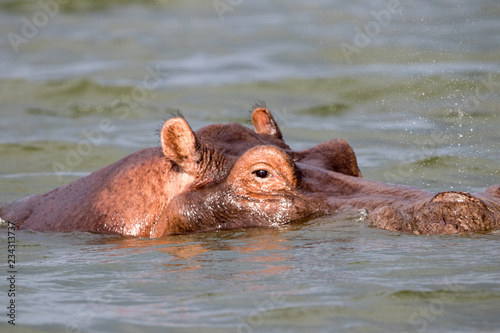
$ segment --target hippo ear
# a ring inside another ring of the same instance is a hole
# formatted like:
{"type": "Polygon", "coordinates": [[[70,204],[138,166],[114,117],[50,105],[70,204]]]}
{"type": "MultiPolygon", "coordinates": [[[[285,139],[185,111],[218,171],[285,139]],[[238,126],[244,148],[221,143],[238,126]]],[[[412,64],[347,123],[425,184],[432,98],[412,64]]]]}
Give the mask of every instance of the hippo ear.
{"type": "Polygon", "coordinates": [[[194,133],[187,122],[182,118],[174,118],[167,121],[164,125],[161,131],[161,143],[163,152],[166,157],[178,165],[187,173],[193,175],[196,173],[196,166],[200,156],[199,149],[199,145],[194,133]]]}
{"type": "Polygon", "coordinates": [[[252,120],[254,128],[256,133],[269,135],[277,138],[282,140],[282,134],[275,120],[269,111],[269,110],[263,107],[258,107],[253,110],[252,116],[252,120]]]}

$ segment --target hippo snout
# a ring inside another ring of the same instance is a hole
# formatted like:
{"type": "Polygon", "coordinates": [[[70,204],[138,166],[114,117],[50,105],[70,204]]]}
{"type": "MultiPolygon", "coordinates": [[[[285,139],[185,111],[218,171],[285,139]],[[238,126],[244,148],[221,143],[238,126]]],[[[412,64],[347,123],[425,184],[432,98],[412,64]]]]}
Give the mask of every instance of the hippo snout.
{"type": "Polygon", "coordinates": [[[430,202],[415,216],[420,227],[421,233],[428,234],[453,233],[460,233],[474,231],[484,231],[492,229],[495,224],[495,217],[484,201],[465,192],[456,192],[449,191],[436,194],[430,202]]]}
{"type": "Polygon", "coordinates": [[[375,210],[369,216],[374,226],[382,228],[396,231],[430,235],[443,234],[451,234],[484,231],[491,230],[500,223],[500,216],[494,207],[490,207],[486,202],[481,199],[466,192],[447,191],[436,194],[431,200],[419,205],[414,205],[405,209],[399,210],[393,207],[382,207],[375,210]]]}

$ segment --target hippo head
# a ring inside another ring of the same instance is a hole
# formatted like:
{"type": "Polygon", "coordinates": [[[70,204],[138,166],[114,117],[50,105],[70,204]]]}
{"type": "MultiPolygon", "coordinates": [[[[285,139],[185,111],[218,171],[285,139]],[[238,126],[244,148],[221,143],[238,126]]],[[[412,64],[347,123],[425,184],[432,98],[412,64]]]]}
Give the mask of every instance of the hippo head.
{"type": "Polygon", "coordinates": [[[173,118],[166,122],[161,131],[161,147],[141,150],[72,183],[43,194],[31,196],[0,207],[0,218],[15,223],[17,228],[41,231],[72,231],[76,230],[148,237],[160,237],[165,234],[236,228],[279,225],[342,212],[365,210],[367,217],[374,227],[418,234],[437,234],[492,230],[500,227],[500,185],[493,185],[484,192],[473,195],[467,193],[446,191],[436,194],[411,187],[389,184],[362,179],[354,152],[346,141],[339,139],[328,141],[303,151],[293,151],[283,140],[281,132],[269,111],[263,107],[257,107],[252,114],[253,130],[239,124],[211,125],[194,132],[183,118],[173,118]]]}
{"type": "Polygon", "coordinates": [[[304,176],[304,167],[334,172],[356,177],[361,177],[354,152],[347,142],[340,139],[332,140],[303,151],[295,152],[283,141],[282,134],[270,112],[266,108],[258,107],[253,111],[252,120],[255,131],[239,124],[213,125],[202,128],[195,133],[183,118],[174,118],[166,122],[161,132],[161,144],[164,155],[173,163],[172,172],[178,173],[176,179],[182,179],[183,189],[176,195],[171,198],[160,220],[166,232],[177,233],[220,228],[224,229],[238,227],[279,225],[326,214],[330,208],[313,194],[319,189],[314,189],[304,176]]]}
{"type": "Polygon", "coordinates": [[[466,232],[495,229],[500,223],[499,191],[497,186],[475,196],[466,193],[444,192],[436,194],[410,187],[383,183],[362,179],[354,152],[347,142],[341,139],[328,141],[303,151],[293,151],[283,140],[282,134],[270,112],[265,107],[257,107],[251,116],[255,132],[239,124],[215,125],[207,126],[194,133],[183,118],[172,119],[165,124],[160,135],[163,153],[173,164],[171,171],[176,173],[175,181],[183,187],[171,197],[158,222],[157,231],[162,230],[166,233],[179,233],[195,231],[241,227],[278,225],[351,210],[366,210],[368,218],[374,226],[395,231],[430,234],[466,232]]]}

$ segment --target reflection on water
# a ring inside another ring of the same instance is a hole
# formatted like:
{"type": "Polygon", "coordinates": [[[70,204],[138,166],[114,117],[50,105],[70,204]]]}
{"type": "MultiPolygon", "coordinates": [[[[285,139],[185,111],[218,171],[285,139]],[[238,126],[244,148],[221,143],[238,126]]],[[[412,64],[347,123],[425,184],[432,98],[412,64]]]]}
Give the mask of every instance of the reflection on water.
{"type": "Polygon", "coordinates": [[[202,234],[168,236],[157,240],[78,233],[68,234],[46,234],[19,232],[19,250],[22,254],[23,280],[21,286],[26,306],[25,323],[33,325],[43,324],[56,329],[87,327],[91,331],[104,331],[110,327],[122,327],[125,323],[139,329],[147,319],[149,328],[190,327],[194,330],[206,328],[236,331],[239,327],[268,328],[328,327],[333,324],[346,329],[355,321],[364,327],[389,329],[393,324],[404,329],[413,328],[409,318],[426,318],[418,310],[423,307],[436,310],[434,322],[456,329],[460,327],[492,327],[500,295],[496,290],[499,248],[498,233],[467,237],[459,236],[427,237],[404,235],[368,228],[364,223],[354,220],[332,220],[324,219],[282,229],[255,229],[211,232],[202,234]],[[60,308],[57,317],[46,314],[41,298],[60,308]],[[464,322],[458,314],[481,318],[488,325],[480,326],[464,322]],[[484,308],[478,312],[469,304],[480,301],[484,308]]]}
{"type": "MultiPolygon", "coordinates": [[[[273,3],[262,1],[219,1],[228,6],[222,13],[211,1],[57,1],[0,0],[0,125],[0,202],[50,190],[87,174],[137,150],[159,145],[155,131],[170,114],[180,109],[194,130],[211,123],[239,122],[249,124],[248,108],[260,99],[265,101],[277,118],[287,142],[297,150],[340,136],[352,144],[365,178],[417,186],[436,191],[446,189],[477,191],[500,181],[500,155],[498,130],[500,123],[499,5],[490,0],[442,2],[401,0],[388,17],[388,1],[330,1],[273,3]],[[350,44],[358,49],[347,58],[340,45],[350,44]],[[92,148],[86,153],[77,152],[80,144],[92,148]]],[[[367,227],[366,221],[349,217],[335,217],[277,229],[250,229],[170,236],[155,240],[80,233],[42,234],[22,231],[17,236],[16,253],[18,261],[18,331],[122,332],[254,332],[265,331],[414,332],[499,331],[500,232],[462,236],[425,237],[392,233],[367,227]]],[[[0,238],[0,251],[7,252],[6,238],[0,238]]],[[[11,327],[1,320],[0,331],[10,331],[11,327]]],[[[7,290],[6,279],[2,279],[0,290],[7,290]]]]}
{"type": "Polygon", "coordinates": [[[168,272],[191,270],[205,270],[206,264],[213,265],[213,253],[225,254],[224,263],[235,263],[240,267],[251,266],[247,263],[257,263],[261,266],[267,264],[267,269],[236,272],[233,276],[226,275],[225,278],[234,278],[245,279],[249,275],[254,274],[265,275],[263,274],[275,275],[291,267],[281,264],[289,259],[290,241],[280,229],[270,228],[263,229],[253,229],[235,232],[231,231],[221,231],[205,234],[183,235],[167,236],[155,240],[126,237],[114,237],[93,239],[88,245],[106,245],[106,251],[110,257],[118,256],[154,253],[160,252],[164,261],[161,265],[165,266],[168,272]]]}

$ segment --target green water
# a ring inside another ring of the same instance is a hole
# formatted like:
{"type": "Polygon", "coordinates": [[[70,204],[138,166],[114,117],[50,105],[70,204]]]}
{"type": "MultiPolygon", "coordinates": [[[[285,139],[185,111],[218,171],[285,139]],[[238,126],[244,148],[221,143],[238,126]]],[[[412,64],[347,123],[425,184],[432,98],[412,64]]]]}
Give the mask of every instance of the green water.
{"type": "MultiPolygon", "coordinates": [[[[304,149],[331,138],[343,137],[354,147],[364,178],[415,186],[435,191],[450,189],[474,192],[500,182],[500,3],[492,0],[443,2],[327,1],[272,3],[261,1],[26,1],[0,1],[0,201],[10,201],[61,186],[142,148],[159,145],[156,130],[170,114],[181,111],[194,129],[213,123],[239,122],[249,124],[249,109],[262,99],[277,118],[287,142],[295,149],[304,149]]],[[[8,325],[7,229],[0,241],[2,256],[0,291],[1,332],[304,332],[500,332],[500,232],[462,236],[419,236],[398,234],[368,227],[362,218],[338,216],[279,229],[250,229],[166,237],[156,240],[85,234],[45,234],[16,231],[16,326],[8,325]]]]}

